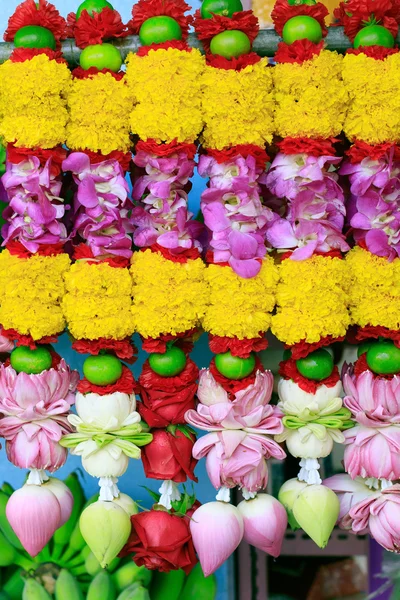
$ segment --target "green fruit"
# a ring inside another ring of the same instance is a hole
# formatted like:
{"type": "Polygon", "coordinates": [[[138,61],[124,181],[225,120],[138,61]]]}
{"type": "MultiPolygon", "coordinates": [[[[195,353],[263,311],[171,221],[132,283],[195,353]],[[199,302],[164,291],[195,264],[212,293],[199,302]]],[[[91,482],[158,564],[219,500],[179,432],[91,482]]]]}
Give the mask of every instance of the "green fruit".
{"type": "Polygon", "coordinates": [[[229,379],[240,380],[251,374],[255,367],[256,361],[253,353],[247,358],[241,358],[233,355],[229,351],[222,354],[217,354],[215,357],[215,365],[218,371],[225,377],[229,379]]]}
{"type": "MultiPolygon", "coordinates": [[[[156,571],[155,570],[150,589],[150,594],[151,600],[178,600],[182,591],[185,580],[185,572],[181,569],[174,570],[167,573],[156,571]]],[[[200,596],[198,600],[201,600],[200,596]]]]}
{"type": "Polygon", "coordinates": [[[357,34],[354,39],[353,45],[355,49],[368,46],[380,46],[393,49],[395,42],[393,35],[383,26],[374,24],[362,28],[357,34]]]}
{"type": "Polygon", "coordinates": [[[375,373],[384,375],[391,374],[395,374],[400,372],[400,349],[396,347],[392,341],[387,341],[383,342],[377,342],[370,347],[366,354],[366,360],[369,368],[375,373]]]}
{"type": "Polygon", "coordinates": [[[14,39],[14,43],[15,47],[34,48],[49,48],[55,51],[56,47],[56,40],[53,34],[50,30],[40,26],[30,25],[23,27],[16,32],[14,39]]]}
{"type": "Polygon", "coordinates": [[[296,361],[297,368],[300,374],[308,379],[320,381],[329,377],[332,373],[334,366],[332,355],[326,349],[318,349],[307,356],[296,361]]]}
{"type": "Polygon", "coordinates": [[[51,597],[45,589],[33,578],[30,578],[26,580],[23,591],[22,600],[51,600],[51,597]]]}
{"type": "Polygon", "coordinates": [[[80,65],[82,69],[87,70],[94,67],[100,70],[104,69],[108,69],[114,72],[118,72],[120,70],[122,63],[122,58],[118,49],[111,44],[107,43],[98,44],[87,46],[82,52],[80,56],[80,65]]]}
{"type": "Polygon", "coordinates": [[[11,365],[18,373],[23,372],[29,374],[39,374],[46,370],[50,369],[52,365],[52,357],[49,351],[42,346],[39,346],[33,350],[25,346],[19,346],[12,351],[10,358],[11,365]]]}
{"type": "Polygon", "coordinates": [[[83,10],[87,10],[90,16],[93,16],[93,12],[100,13],[103,9],[107,7],[113,10],[113,6],[106,0],[86,0],[82,3],[81,3],[77,10],[76,19],[79,19],[83,10]]]}
{"type": "Polygon", "coordinates": [[[285,23],[282,34],[283,40],[286,44],[291,44],[298,40],[307,39],[314,43],[319,43],[322,39],[322,29],[318,21],[312,17],[304,15],[300,15],[291,18],[285,23]]]}
{"type": "Polygon", "coordinates": [[[236,58],[251,51],[251,43],[249,38],[244,32],[237,30],[227,30],[220,33],[213,37],[210,44],[210,50],[213,55],[218,55],[228,59],[236,58]]]}
{"type": "MultiPolygon", "coordinates": [[[[117,599],[118,600],[150,600],[150,596],[148,590],[142,586],[138,583],[136,583],[131,585],[127,588],[121,592],[117,599]]],[[[169,600],[167,595],[164,600],[169,600]]]]}
{"type": "Polygon", "coordinates": [[[357,352],[358,359],[362,354],[366,353],[369,349],[371,347],[377,342],[372,340],[370,341],[366,341],[362,342],[358,347],[357,352]]]}
{"type": "Polygon", "coordinates": [[[89,587],[87,594],[87,600],[115,600],[115,588],[112,581],[110,575],[106,571],[102,570],[92,581],[89,587]]]}
{"type": "Polygon", "coordinates": [[[141,44],[145,46],[153,44],[159,44],[173,40],[182,40],[182,31],[178,22],[170,16],[156,16],[150,18],[145,21],[140,28],[139,37],[141,44]]]}
{"type": "Polygon", "coordinates": [[[83,368],[83,372],[86,379],[91,383],[95,385],[104,386],[113,384],[122,376],[122,363],[115,355],[105,354],[104,355],[90,356],[84,361],[83,368]]]}
{"type": "Polygon", "coordinates": [[[55,589],[55,596],[56,600],[64,600],[65,598],[69,598],[72,600],[83,600],[83,594],[77,580],[73,576],[68,570],[62,569],[57,579],[55,589]]]}
{"type": "Polygon", "coordinates": [[[213,14],[221,15],[231,17],[235,12],[239,12],[243,10],[242,4],[240,0],[203,0],[200,10],[202,19],[207,19],[212,18],[213,14]]]}
{"type": "Polygon", "coordinates": [[[149,357],[149,364],[152,370],[159,375],[165,377],[172,377],[182,372],[186,365],[186,355],[178,346],[170,346],[165,353],[152,353],[149,357]]]}
{"type": "Polygon", "coordinates": [[[217,584],[215,575],[205,577],[198,562],[186,578],[184,586],[180,596],[178,600],[214,600],[217,592],[217,584]]]}

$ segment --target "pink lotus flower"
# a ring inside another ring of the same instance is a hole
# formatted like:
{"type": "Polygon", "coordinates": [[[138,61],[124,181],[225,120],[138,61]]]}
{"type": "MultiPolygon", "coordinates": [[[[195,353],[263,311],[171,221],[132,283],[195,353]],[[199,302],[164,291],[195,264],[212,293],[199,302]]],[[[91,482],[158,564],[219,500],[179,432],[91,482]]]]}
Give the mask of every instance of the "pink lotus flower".
{"type": "Polygon", "coordinates": [[[372,477],[380,479],[395,480],[400,478],[400,431],[397,425],[393,425],[379,428],[375,426],[374,428],[358,425],[357,426],[344,432],[344,443],[346,446],[344,456],[344,465],[345,469],[353,479],[359,476],[366,478],[372,477]]]}
{"type": "Polygon", "coordinates": [[[244,526],[244,537],[245,541],[275,558],[279,556],[287,525],[287,514],[283,505],[272,496],[265,494],[258,494],[254,499],[242,501],[237,507],[243,518],[244,526]]]}
{"type": "MultiPolygon", "coordinates": [[[[338,519],[338,524],[343,530],[351,526],[351,520],[349,517],[350,510],[361,502],[368,498],[374,497],[378,496],[376,490],[369,488],[364,482],[363,478],[357,478],[353,480],[348,474],[337,474],[323,481],[323,485],[328,487],[335,492],[338,497],[340,504],[340,511],[338,519]]],[[[365,533],[368,531],[368,527],[364,532],[358,532],[361,533],[365,533]]]]}
{"type": "Polygon", "coordinates": [[[53,471],[63,465],[67,457],[67,451],[59,445],[61,437],[72,430],[67,418],[68,413],[74,402],[74,396],[73,391],[78,380],[78,374],[70,370],[63,359],[57,369],[51,369],[38,375],[29,375],[24,372],[17,374],[11,366],[0,365],[0,411],[4,417],[0,421],[0,435],[7,440],[7,452],[10,462],[21,468],[47,469],[53,471]]]}
{"type": "Polygon", "coordinates": [[[190,522],[190,529],[194,546],[199,558],[204,575],[208,576],[215,572],[229,557],[236,549],[240,543],[243,537],[244,527],[242,516],[237,508],[229,504],[222,502],[210,502],[199,507],[192,516],[190,522]]]}
{"type": "Polygon", "coordinates": [[[54,479],[49,482],[39,486],[26,484],[20,489],[13,493],[8,501],[6,508],[7,519],[26,550],[30,555],[35,556],[43,549],[58,528],[64,524],[71,514],[73,502],[72,494],[67,487],[61,482],[54,483],[54,479]]]}
{"type": "Polygon", "coordinates": [[[252,492],[256,492],[266,487],[268,479],[267,459],[272,457],[282,460],[287,456],[278,444],[267,436],[248,432],[241,430],[224,430],[210,433],[198,439],[193,448],[193,458],[200,459],[206,457],[206,466],[208,475],[212,484],[218,490],[221,486],[232,488],[236,486],[243,487],[252,492]]]}
{"type": "Polygon", "coordinates": [[[189,410],[185,416],[187,422],[199,429],[210,431],[221,431],[225,429],[241,429],[249,433],[254,433],[274,435],[283,432],[282,415],[280,410],[269,404],[273,386],[273,377],[271,372],[257,372],[255,381],[243,390],[236,392],[234,400],[229,400],[228,396],[221,386],[217,383],[209,370],[203,369],[200,374],[198,393],[199,403],[196,410],[189,410]],[[212,393],[216,396],[217,402],[213,404],[208,404],[213,402],[212,393]]]}
{"type": "Polygon", "coordinates": [[[365,371],[357,377],[353,378],[348,374],[345,374],[343,379],[345,392],[344,404],[352,413],[356,421],[366,427],[381,427],[387,424],[398,424],[400,421],[400,376],[394,376],[391,380],[375,377],[371,371],[365,371]]]}

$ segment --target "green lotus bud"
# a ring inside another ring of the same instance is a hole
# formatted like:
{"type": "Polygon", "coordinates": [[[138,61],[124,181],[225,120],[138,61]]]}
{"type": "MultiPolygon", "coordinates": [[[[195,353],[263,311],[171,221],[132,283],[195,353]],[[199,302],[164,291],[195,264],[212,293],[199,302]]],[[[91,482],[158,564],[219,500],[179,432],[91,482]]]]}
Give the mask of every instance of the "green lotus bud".
{"type": "Polygon", "coordinates": [[[101,501],[99,500],[85,509],[81,515],[79,525],[83,537],[93,553],[103,568],[107,567],[112,560],[116,557],[128,540],[131,530],[130,516],[122,507],[113,502],[101,501]]]}
{"type": "Polygon", "coordinates": [[[293,505],[295,501],[298,497],[301,492],[307,487],[307,484],[298,480],[299,479],[295,478],[287,481],[283,484],[279,491],[278,496],[278,500],[282,503],[285,508],[287,512],[288,518],[288,522],[292,530],[300,529],[300,526],[297,522],[293,514],[293,505]]]}
{"type": "Polygon", "coordinates": [[[139,511],[138,507],[135,501],[126,494],[122,493],[120,493],[118,498],[116,498],[112,501],[115,503],[125,510],[129,516],[131,516],[138,513],[139,511]]]}
{"type": "Polygon", "coordinates": [[[293,505],[293,514],[297,522],[300,526],[320,548],[325,548],[339,515],[339,511],[340,507],[338,498],[332,490],[322,485],[309,485],[298,496],[293,505]]]}

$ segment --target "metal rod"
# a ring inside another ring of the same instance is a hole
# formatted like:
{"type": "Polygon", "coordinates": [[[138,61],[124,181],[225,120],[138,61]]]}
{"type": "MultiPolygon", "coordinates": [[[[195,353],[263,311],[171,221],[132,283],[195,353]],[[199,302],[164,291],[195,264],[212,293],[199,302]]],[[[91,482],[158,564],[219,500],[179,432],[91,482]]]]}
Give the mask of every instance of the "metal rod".
{"type": "MultiPolygon", "coordinates": [[[[265,29],[260,31],[253,44],[253,50],[261,56],[272,57],[276,52],[278,43],[282,40],[273,29],[265,29]]],[[[328,49],[342,52],[351,47],[350,41],[344,33],[342,27],[330,27],[325,41],[328,49]]],[[[120,51],[124,60],[129,52],[137,52],[140,44],[138,36],[129,36],[125,38],[117,39],[112,42],[120,51]]],[[[65,58],[71,66],[75,66],[79,64],[80,49],[76,47],[73,39],[66,39],[62,44],[62,51],[65,58]]],[[[9,57],[14,47],[12,43],[0,43],[0,63],[5,62],[9,57]]],[[[194,33],[190,33],[188,41],[189,45],[203,51],[202,45],[194,33]]],[[[398,36],[396,41],[400,44],[400,36],[398,36]]]]}

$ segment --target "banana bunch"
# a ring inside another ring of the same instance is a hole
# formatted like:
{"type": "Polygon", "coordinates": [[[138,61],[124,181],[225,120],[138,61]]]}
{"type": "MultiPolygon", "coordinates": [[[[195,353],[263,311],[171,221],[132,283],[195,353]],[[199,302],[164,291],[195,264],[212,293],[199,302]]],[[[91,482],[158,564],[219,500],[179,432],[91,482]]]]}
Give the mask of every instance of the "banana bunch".
{"type": "Polygon", "coordinates": [[[64,481],[74,497],[74,505],[70,519],[62,527],[57,530],[48,544],[34,559],[26,553],[6,518],[6,505],[14,489],[5,482],[0,490],[0,600],[201,600],[214,600],[216,595],[216,581],[214,576],[205,578],[198,564],[187,577],[182,570],[161,573],[150,571],[143,567],[138,567],[130,558],[124,559],[117,558],[112,561],[107,570],[103,570],[81,535],[78,518],[83,510],[98,499],[98,494],[87,500],[76,473],[71,473],[64,481]]]}

